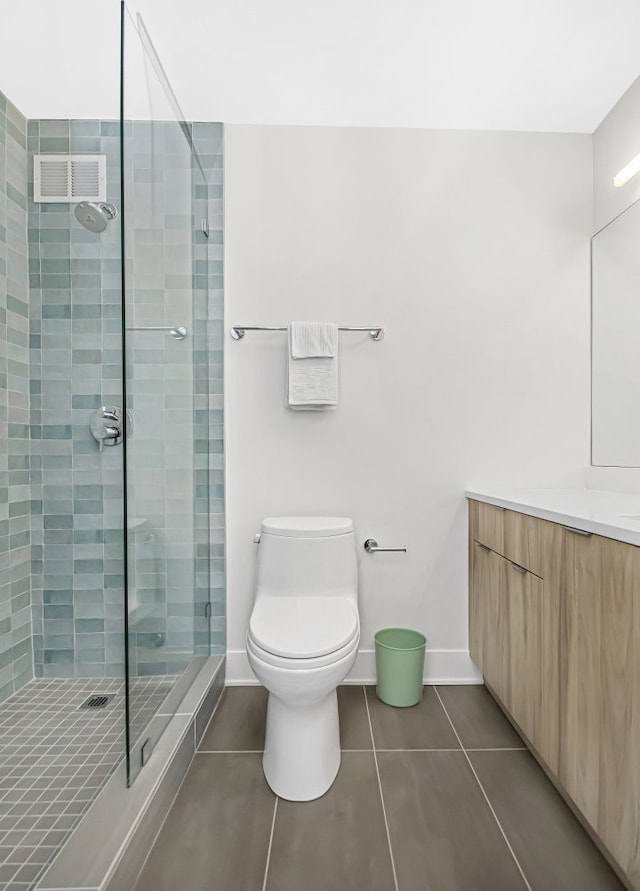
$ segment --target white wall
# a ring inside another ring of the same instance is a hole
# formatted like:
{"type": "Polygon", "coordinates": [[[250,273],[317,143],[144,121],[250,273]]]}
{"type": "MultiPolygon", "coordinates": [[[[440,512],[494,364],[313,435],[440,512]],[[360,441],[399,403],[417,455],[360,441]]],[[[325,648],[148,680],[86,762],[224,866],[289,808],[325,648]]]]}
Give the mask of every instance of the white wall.
{"type": "Polygon", "coordinates": [[[27,118],[64,118],[117,119],[119,114],[120,50],[120,3],[116,0],[23,0],[23,2],[1,4],[3,44],[0,56],[0,88],[27,118]]]}
{"type": "Polygon", "coordinates": [[[458,0],[454,3],[329,0],[313,4],[290,0],[216,0],[181,0],[177,16],[175,0],[132,0],[131,7],[141,11],[188,118],[241,123],[508,129],[590,133],[640,71],[637,49],[640,33],[636,0],[615,0],[615,12],[602,0],[538,0],[527,5],[509,0],[458,0]]]}
{"type": "Polygon", "coordinates": [[[293,318],[334,320],[343,325],[384,325],[387,338],[378,344],[359,334],[340,334],[341,401],[336,413],[296,413],[284,408],[285,334],[249,332],[240,343],[228,338],[225,346],[228,576],[228,636],[230,680],[251,677],[242,652],[252,597],[256,547],[251,541],[264,515],[342,513],[354,517],[360,556],[361,657],[352,678],[373,678],[373,632],[390,624],[418,628],[428,637],[427,679],[463,680],[476,676],[467,654],[466,487],[493,484],[555,485],[581,484],[588,459],[589,401],[589,239],[591,228],[591,137],[574,135],[449,131],[226,126],[226,324],[283,324],[293,318]],[[366,555],[360,548],[369,535],[384,545],[407,544],[408,555],[366,555]]]}
{"type": "Polygon", "coordinates": [[[594,200],[594,231],[598,231],[615,217],[640,198],[640,175],[636,176],[623,187],[617,189],[613,185],[613,177],[633,158],[640,153],[640,78],[638,78],[614,106],[593,134],[594,200]]]}
{"type": "MultiPolygon", "coordinates": [[[[27,0],[13,5],[10,21],[3,21],[5,38],[0,56],[0,88],[28,119],[43,118],[119,119],[120,107],[121,14],[119,0],[27,0]]],[[[135,9],[129,2],[125,18],[124,41],[124,92],[125,116],[129,119],[173,120],[176,114],[166,98],[138,35],[135,9]]],[[[178,26],[175,4],[163,9],[158,21],[156,8],[155,24],[166,39],[180,45],[183,54],[173,63],[191,71],[193,52],[189,47],[189,30],[193,39],[196,26],[182,17],[178,26]],[[184,29],[182,41],[176,41],[176,28],[184,29]]],[[[199,120],[220,120],[210,102],[200,105],[199,120]]],[[[194,94],[187,82],[188,100],[194,94]]],[[[198,79],[205,80],[199,68],[198,79]]]]}
{"type": "MultiPolygon", "coordinates": [[[[640,23],[636,0],[561,0],[540,0],[527,4],[504,0],[440,2],[344,0],[303,3],[293,0],[128,0],[128,10],[141,12],[187,119],[247,123],[471,128],[591,132],[640,71],[640,23]]],[[[119,0],[4,0],[0,87],[28,118],[110,118],[118,115],[119,0]]],[[[127,63],[127,100],[136,85],[144,88],[144,77],[137,81],[127,63]]],[[[142,111],[130,106],[130,117],[141,117],[149,107],[143,100],[142,111]]]]}

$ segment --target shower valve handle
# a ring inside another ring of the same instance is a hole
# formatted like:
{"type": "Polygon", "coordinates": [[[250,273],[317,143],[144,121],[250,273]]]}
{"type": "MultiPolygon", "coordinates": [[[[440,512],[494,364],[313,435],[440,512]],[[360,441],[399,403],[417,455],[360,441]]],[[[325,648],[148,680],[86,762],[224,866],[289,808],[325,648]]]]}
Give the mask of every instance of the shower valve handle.
{"type": "Polygon", "coordinates": [[[122,442],[123,436],[123,418],[121,409],[114,407],[107,407],[103,406],[95,412],[91,420],[90,428],[93,436],[98,443],[101,452],[105,445],[112,446],[116,445],[122,442]]]}

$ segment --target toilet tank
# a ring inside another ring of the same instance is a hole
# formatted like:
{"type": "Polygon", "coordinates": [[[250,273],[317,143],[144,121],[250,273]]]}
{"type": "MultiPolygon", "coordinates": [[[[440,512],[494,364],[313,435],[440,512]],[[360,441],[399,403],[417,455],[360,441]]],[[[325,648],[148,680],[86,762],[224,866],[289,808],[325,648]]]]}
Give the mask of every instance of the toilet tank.
{"type": "Polygon", "coordinates": [[[338,517],[272,517],[263,520],[259,546],[256,588],[256,599],[262,596],[345,596],[357,601],[357,567],[353,523],[350,518],[338,517]]]}

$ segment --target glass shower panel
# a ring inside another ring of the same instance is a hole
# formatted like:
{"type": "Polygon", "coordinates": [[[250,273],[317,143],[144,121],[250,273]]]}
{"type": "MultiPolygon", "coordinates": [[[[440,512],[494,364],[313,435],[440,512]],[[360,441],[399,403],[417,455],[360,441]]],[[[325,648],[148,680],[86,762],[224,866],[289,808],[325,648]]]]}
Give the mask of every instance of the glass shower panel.
{"type": "Polygon", "coordinates": [[[193,205],[204,178],[194,151],[190,127],[182,119],[177,102],[140,18],[134,19],[126,12],[124,19],[123,159],[124,307],[125,400],[128,432],[125,443],[126,469],[128,684],[128,764],[130,781],[135,777],[179,702],[182,687],[209,653],[208,504],[208,437],[202,436],[209,412],[198,407],[207,394],[207,377],[202,370],[202,346],[207,335],[207,307],[198,298],[197,276],[206,273],[206,253],[196,266],[197,240],[193,205]]]}

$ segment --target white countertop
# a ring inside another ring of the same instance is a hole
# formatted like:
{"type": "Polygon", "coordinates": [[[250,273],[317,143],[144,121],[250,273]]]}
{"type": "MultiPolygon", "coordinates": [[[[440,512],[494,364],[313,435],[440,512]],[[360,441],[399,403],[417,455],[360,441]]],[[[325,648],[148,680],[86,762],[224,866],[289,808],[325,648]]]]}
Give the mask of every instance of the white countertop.
{"type": "Polygon", "coordinates": [[[465,492],[467,498],[491,504],[631,544],[640,546],[640,496],[592,489],[508,489],[482,492],[469,490],[465,492]]]}

